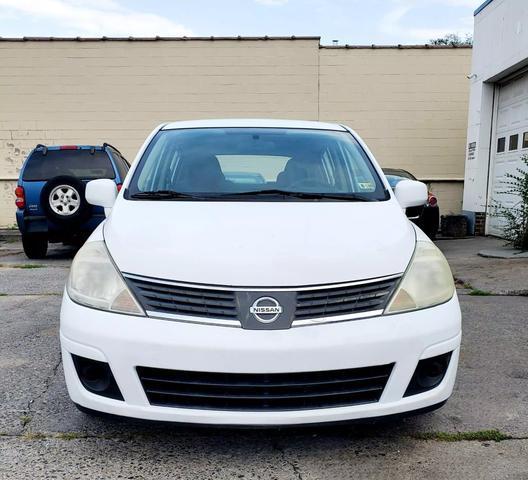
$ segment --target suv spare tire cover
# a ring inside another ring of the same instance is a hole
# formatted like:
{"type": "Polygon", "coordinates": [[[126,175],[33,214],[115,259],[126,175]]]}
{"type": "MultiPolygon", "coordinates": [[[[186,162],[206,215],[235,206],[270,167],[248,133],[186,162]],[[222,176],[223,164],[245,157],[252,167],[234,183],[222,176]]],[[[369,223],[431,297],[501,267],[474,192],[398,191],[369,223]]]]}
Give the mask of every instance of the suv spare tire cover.
{"type": "Polygon", "coordinates": [[[44,186],[41,193],[41,204],[49,220],[60,224],[77,225],[87,219],[91,212],[91,207],[86,200],[85,195],[85,185],[81,180],[71,176],[58,176],[49,180],[44,186]]]}

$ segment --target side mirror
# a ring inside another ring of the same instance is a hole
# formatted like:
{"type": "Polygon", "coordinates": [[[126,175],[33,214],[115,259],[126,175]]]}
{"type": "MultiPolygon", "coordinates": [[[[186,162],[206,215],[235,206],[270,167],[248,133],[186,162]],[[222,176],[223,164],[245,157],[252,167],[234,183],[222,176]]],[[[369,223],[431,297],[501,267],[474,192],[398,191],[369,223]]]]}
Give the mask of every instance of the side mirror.
{"type": "Polygon", "coordinates": [[[108,215],[109,211],[113,206],[118,193],[117,187],[114,181],[107,179],[97,179],[89,182],[86,186],[85,194],[87,202],[96,206],[100,206],[105,208],[105,214],[108,215]]]}
{"type": "Polygon", "coordinates": [[[402,180],[395,185],[394,193],[403,210],[409,207],[424,205],[427,201],[428,197],[428,190],[426,185],[422,182],[411,180],[402,180]]]}

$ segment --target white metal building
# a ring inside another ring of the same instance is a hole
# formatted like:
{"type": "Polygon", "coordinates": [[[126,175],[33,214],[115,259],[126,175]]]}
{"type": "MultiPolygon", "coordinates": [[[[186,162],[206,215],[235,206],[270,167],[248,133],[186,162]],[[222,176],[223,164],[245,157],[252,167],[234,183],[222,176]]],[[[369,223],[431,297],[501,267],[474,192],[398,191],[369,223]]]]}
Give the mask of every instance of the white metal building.
{"type": "Polygon", "coordinates": [[[514,196],[503,194],[505,175],[521,165],[521,157],[528,154],[528,0],[488,0],[475,11],[474,45],[472,64],[469,112],[468,141],[466,159],[463,207],[477,233],[501,235],[501,219],[487,215],[490,211],[490,205],[495,201],[509,206],[517,200],[514,196]]]}

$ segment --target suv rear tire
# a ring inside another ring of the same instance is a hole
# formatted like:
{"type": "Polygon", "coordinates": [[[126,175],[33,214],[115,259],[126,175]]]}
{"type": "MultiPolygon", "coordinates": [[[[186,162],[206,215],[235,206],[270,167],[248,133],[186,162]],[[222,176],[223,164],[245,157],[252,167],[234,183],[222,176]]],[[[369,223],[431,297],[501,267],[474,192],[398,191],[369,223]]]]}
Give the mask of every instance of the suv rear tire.
{"type": "Polygon", "coordinates": [[[22,241],[23,249],[26,255],[30,259],[42,259],[46,257],[48,246],[48,240],[46,236],[42,234],[26,234],[22,236],[22,241]]]}
{"type": "Polygon", "coordinates": [[[72,176],[59,176],[51,179],[46,183],[42,189],[41,196],[41,204],[49,220],[64,227],[70,226],[75,227],[79,225],[88,218],[91,212],[91,207],[85,199],[85,184],[79,179],[72,176]]]}

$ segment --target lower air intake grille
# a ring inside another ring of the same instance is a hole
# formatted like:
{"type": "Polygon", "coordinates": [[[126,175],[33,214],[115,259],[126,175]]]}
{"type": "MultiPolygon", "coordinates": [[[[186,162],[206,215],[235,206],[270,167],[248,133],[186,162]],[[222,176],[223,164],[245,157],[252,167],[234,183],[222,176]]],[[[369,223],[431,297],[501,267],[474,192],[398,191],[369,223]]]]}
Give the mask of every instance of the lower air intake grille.
{"type": "Polygon", "coordinates": [[[223,410],[256,411],[297,410],[357,405],[379,401],[394,364],[343,370],[310,372],[262,374],[230,373],[216,373],[172,370],[142,367],[137,367],[138,374],[149,401],[153,405],[170,407],[223,410]]]}

